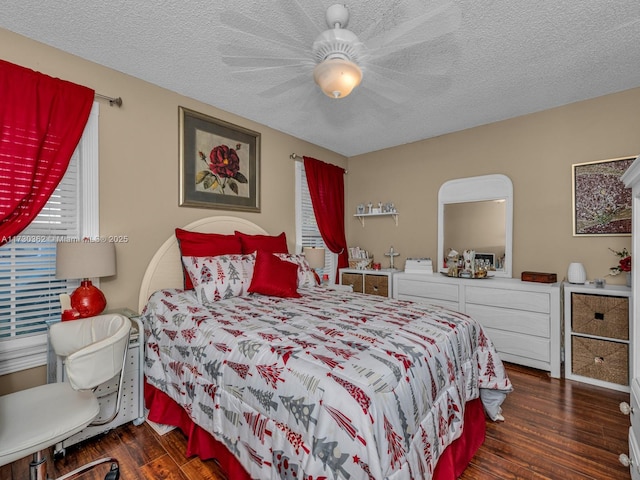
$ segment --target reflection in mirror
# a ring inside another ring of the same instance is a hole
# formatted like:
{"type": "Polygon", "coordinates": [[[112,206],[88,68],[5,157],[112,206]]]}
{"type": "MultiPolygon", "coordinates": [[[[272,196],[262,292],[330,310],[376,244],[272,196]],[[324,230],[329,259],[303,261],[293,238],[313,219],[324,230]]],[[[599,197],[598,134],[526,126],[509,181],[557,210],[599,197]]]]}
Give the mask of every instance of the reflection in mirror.
{"type": "Polygon", "coordinates": [[[475,250],[477,260],[481,254],[488,254],[485,258],[490,260],[490,266],[492,270],[502,270],[505,256],[505,228],[506,224],[505,199],[449,204],[444,205],[444,242],[445,256],[452,249],[461,253],[466,249],[475,250]]]}
{"type": "Polygon", "coordinates": [[[440,271],[447,272],[447,255],[452,249],[461,254],[466,249],[475,250],[477,259],[480,258],[489,263],[496,276],[510,277],[512,270],[512,228],[513,196],[511,180],[503,175],[487,175],[483,176],[451,180],[443,184],[439,192],[438,231],[438,265],[440,271]]]}

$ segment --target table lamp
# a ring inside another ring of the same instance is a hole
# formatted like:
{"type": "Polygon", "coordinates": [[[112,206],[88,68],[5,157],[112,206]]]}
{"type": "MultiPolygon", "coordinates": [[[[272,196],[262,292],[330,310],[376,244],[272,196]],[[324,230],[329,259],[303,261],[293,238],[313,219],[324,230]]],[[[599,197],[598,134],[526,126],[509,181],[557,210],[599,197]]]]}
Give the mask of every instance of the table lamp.
{"type": "Polygon", "coordinates": [[[98,242],[81,241],[77,242],[63,242],[57,243],[56,252],[56,278],[63,279],[82,279],[81,284],[71,295],[71,308],[79,313],[80,318],[95,316],[103,312],[106,306],[106,299],[103,293],[93,285],[90,279],[115,275],[116,271],[115,244],[110,242],[98,242]]]}
{"type": "Polygon", "coordinates": [[[321,284],[320,278],[316,270],[319,269],[323,269],[325,266],[325,249],[321,247],[304,247],[303,252],[307,261],[315,276],[318,284],[321,284]]]}

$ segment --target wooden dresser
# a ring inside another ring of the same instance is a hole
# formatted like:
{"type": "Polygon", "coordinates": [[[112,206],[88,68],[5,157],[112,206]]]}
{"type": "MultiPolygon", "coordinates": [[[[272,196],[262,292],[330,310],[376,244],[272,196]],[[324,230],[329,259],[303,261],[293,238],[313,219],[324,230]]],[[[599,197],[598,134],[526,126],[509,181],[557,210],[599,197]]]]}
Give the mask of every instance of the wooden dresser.
{"type": "Polygon", "coordinates": [[[548,371],[552,377],[559,378],[561,374],[561,328],[560,283],[547,284],[530,282],[523,282],[518,279],[506,278],[471,279],[451,278],[440,274],[430,275],[399,273],[393,276],[393,294],[394,298],[426,302],[444,306],[469,314],[481,323],[501,356],[502,360],[548,371]]]}

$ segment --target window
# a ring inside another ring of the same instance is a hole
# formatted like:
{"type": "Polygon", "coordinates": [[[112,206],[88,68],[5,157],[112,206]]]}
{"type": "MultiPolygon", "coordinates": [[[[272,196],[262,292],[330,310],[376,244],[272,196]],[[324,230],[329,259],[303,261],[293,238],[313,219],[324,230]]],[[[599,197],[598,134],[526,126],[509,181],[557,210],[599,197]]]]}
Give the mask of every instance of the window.
{"type": "Polygon", "coordinates": [[[304,246],[321,247],[325,248],[325,268],[316,270],[320,277],[324,274],[329,275],[329,283],[335,283],[335,274],[337,266],[337,255],[331,252],[326,246],[319,231],[316,221],[309,192],[304,166],[303,162],[295,162],[296,170],[296,244],[300,252],[304,246]]]}
{"type": "Polygon", "coordinates": [[[81,139],[63,179],[41,212],[23,232],[0,248],[0,375],[45,364],[47,349],[47,321],[60,319],[59,294],[71,292],[78,284],[77,280],[59,280],[55,278],[55,263],[56,241],[67,238],[71,239],[98,236],[98,104],[94,102],[93,108],[81,139]]]}

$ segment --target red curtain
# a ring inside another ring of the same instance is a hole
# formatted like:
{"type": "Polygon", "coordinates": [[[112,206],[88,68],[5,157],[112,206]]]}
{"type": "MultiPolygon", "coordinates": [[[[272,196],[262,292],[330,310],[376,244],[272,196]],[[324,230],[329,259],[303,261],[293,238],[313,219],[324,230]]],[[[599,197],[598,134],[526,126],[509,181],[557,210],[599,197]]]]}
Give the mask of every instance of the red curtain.
{"type": "MultiPolygon", "coordinates": [[[[344,216],[345,212],[344,205],[344,169],[335,165],[329,164],[310,157],[303,157],[307,181],[314,212],[321,236],[329,250],[338,255],[338,268],[348,267],[348,250],[346,241],[344,216]]],[[[336,283],[340,282],[336,271],[336,283]]]]}
{"type": "Polygon", "coordinates": [[[88,88],[55,78],[0,60],[0,246],[22,231],[37,215],[46,203],[64,175],[72,155],[81,137],[92,107],[94,91],[88,88]]]}

